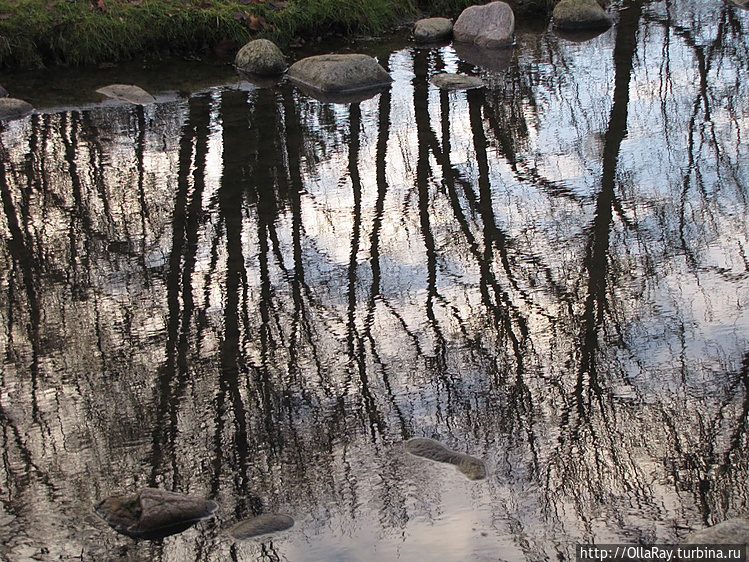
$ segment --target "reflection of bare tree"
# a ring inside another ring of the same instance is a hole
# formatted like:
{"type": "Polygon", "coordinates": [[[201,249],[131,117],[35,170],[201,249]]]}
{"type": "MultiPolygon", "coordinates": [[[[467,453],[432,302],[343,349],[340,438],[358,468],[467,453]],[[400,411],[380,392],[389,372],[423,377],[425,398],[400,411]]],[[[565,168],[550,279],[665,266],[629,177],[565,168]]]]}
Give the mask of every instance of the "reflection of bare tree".
{"type": "MultiPolygon", "coordinates": [[[[529,46],[542,61],[531,64],[526,50],[483,92],[439,92],[428,84],[428,74],[444,69],[477,70],[455,60],[449,48],[403,49],[382,62],[403,80],[378,98],[347,106],[319,103],[286,86],[246,91],[219,89],[165,107],[102,109],[35,116],[16,138],[4,132],[0,261],[3,374],[0,378],[0,419],[6,447],[0,496],[19,527],[38,524],[17,495],[43,499],[36,507],[64,520],[56,554],[72,543],[94,556],[93,542],[74,534],[77,527],[94,528],[103,551],[115,552],[121,543],[56,498],[81,497],[83,504],[115,489],[157,485],[212,497],[221,503],[220,526],[271,508],[290,512],[300,521],[292,538],[231,545],[210,525],[154,546],[123,546],[123,556],[162,559],[282,559],[293,541],[355,542],[364,533],[397,552],[427,528],[429,542],[459,520],[487,536],[466,535],[464,543],[502,541],[528,560],[569,556],[571,546],[559,539],[673,540],[686,527],[735,514],[746,505],[747,363],[742,304],[711,303],[710,314],[730,318],[711,323],[689,297],[712,292],[741,303],[745,268],[717,263],[715,255],[747,242],[744,224],[710,191],[718,181],[743,210],[740,136],[741,107],[729,84],[716,91],[716,74],[744,52],[737,43],[725,51],[696,33],[677,6],[626,1],[613,40],[613,66],[602,66],[610,95],[588,100],[579,72],[590,54],[542,35],[529,46]],[[405,456],[399,442],[417,433],[433,436],[487,461],[490,478],[464,493],[454,475],[405,456]],[[676,65],[676,42],[692,55],[696,86],[677,101],[672,85],[644,88],[647,57],[656,57],[660,69],[676,65]],[[546,154],[558,124],[580,136],[605,129],[600,157],[574,153],[577,138],[546,154]],[[653,119],[648,146],[662,147],[673,168],[637,155],[638,129],[653,119]],[[690,130],[681,134],[671,114],[686,115],[690,130]],[[703,208],[713,231],[700,222],[703,208]],[[643,91],[666,96],[652,101],[643,91]]],[[[746,26],[728,12],[719,13],[723,32],[746,26]]],[[[595,48],[609,49],[605,36],[595,48]]]]}

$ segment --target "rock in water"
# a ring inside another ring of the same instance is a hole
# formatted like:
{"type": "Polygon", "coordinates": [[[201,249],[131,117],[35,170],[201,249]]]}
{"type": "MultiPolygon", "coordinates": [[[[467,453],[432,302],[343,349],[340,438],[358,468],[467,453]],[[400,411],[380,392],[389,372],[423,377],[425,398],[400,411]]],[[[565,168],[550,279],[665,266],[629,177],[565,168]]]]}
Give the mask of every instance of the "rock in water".
{"type": "Polygon", "coordinates": [[[130,537],[157,540],[173,534],[180,533],[199,521],[210,517],[219,505],[212,501],[152,488],[143,488],[136,494],[121,496],[111,496],[98,503],[94,508],[95,512],[115,530],[130,537]]]}
{"type": "Polygon", "coordinates": [[[484,87],[484,83],[480,78],[471,76],[449,73],[440,73],[433,76],[430,80],[432,84],[441,89],[448,90],[464,90],[484,87]]]}
{"type": "Polygon", "coordinates": [[[4,97],[0,99],[0,120],[10,120],[20,118],[30,114],[34,111],[34,107],[27,102],[16,98],[4,97]]]}
{"type": "Polygon", "coordinates": [[[555,28],[563,30],[598,29],[604,29],[610,27],[612,23],[611,19],[606,13],[596,0],[561,0],[554,8],[552,15],[555,28]]]}
{"type": "Polygon", "coordinates": [[[485,5],[476,5],[466,8],[459,16],[453,27],[453,37],[456,41],[472,43],[487,48],[500,48],[512,46],[513,40],[515,21],[513,10],[507,3],[500,1],[495,1],[485,5]]]}
{"type": "Polygon", "coordinates": [[[229,530],[229,534],[236,539],[241,540],[247,539],[261,535],[285,530],[291,528],[294,524],[293,518],[287,515],[279,514],[262,514],[255,517],[239,522],[229,530]]]}
{"type": "Polygon", "coordinates": [[[448,18],[435,17],[433,18],[427,18],[419,20],[415,23],[413,31],[413,37],[416,42],[423,43],[431,43],[449,40],[452,35],[453,29],[453,23],[448,18]]]}
{"type": "Polygon", "coordinates": [[[289,68],[288,75],[293,81],[312,89],[327,93],[347,93],[385,87],[393,81],[390,75],[379,65],[375,59],[363,54],[330,54],[307,57],[298,61],[289,68]]]}
{"type": "Polygon", "coordinates": [[[472,480],[480,480],[486,478],[486,470],[483,461],[472,456],[452,451],[448,449],[438,442],[431,439],[423,438],[415,438],[408,440],[405,444],[406,451],[414,455],[434,461],[439,462],[448,463],[454,465],[465,475],[472,480]]]}
{"type": "Polygon", "coordinates": [[[156,102],[155,98],[150,94],[136,85],[113,84],[97,89],[96,92],[111,98],[132,103],[138,105],[146,105],[156,102]]]}
{"type": "Polygon", "coordinates": [[[714,526],[693,533],[688,536],[683,544],[724,545],[739,545],[749,543],[749,518],[741,517],[726,520],[714,526]]]}
{"type": "Polygon", "coordinates": [[[265,39],[257,39],[247,43],[240,49],[235,58],[235,64],[238,69],[246,73],[263,76],[276,75],[281,74],[286,71],[287,65],[283,54],[276,44],[269,40],[265,39]]]}

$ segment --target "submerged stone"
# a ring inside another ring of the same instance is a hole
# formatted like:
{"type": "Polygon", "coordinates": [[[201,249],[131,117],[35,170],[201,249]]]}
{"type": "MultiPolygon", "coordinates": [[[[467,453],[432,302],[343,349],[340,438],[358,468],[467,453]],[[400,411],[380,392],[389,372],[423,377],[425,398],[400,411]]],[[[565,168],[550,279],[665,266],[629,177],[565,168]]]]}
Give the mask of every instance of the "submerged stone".
{"type": "Polygon", "coordinates": [[[430,80],[431,83],[441,89],[448,90],[462,90],[480,88],[484,86],[484,82],[480,78],[471,76],[449,73],[440,73],[433,76],[430,80]]]}
{"type": "Polygon", "coordinates": [[[130,537],[157,540],[167,536],[182,532],[199,521],[210,517],[219,506],[212,501],[152,488],[144,488],[135,494],[119,496],[111,496],[98,503],[93,510],[116,531],[130,537]]]}
{"type": "Polygon", "coordinates": [[[293,518],[287,515],[266,513],[240,522],[235,525],[229,530],[229,534],[236,539],[243,540],[262,535],[285,530],[291,528],[294,524],[293,518]]]}
{"type": "Polygon", "coordinates": [[[448,449],[438,442],[427,438],[415,438],[408,440],[405,444],[405,450],[413,455],[434,461],[451,464],[457,467],[459,471],[472,480],[480,480],[486,478],[486,470],[483,461],[472,456],[452,451],[448,449]]]}
{"type": "Polygon", "coordinates": [[[749,518],[741,517],[729,519],[711,527],[695,532],[689,535],[684,542],[684,544],[737,545],[749,543],[749,518]]]}
{"type": "Polygon", "coordinates": [[[129,102],[138,105],[146,105],[156,102],[155,98],[150,94],[138,86],[121,84],[113,84],[100,88],[95,91],[110,98],[129,102]]]}
{"type": "Polygon", "coordinates": [[[20,118],[30,114],[34,111],[34,107],[27,102],[16,98],[2,97],[0,100],[0,120],[8,120],[20,118]]]}

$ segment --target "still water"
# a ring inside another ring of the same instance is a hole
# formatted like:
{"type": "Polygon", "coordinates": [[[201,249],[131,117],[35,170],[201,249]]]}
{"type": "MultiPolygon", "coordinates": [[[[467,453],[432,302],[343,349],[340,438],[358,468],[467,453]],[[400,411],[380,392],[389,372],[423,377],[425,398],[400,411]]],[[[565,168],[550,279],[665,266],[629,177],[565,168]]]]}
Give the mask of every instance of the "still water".
{"type": "Polygon", "coordinates": [[[0,263],[0,440],[0,560],[542,561],[574,559],[575,543],[675,543],[691,531],[749,511],[749,84],[749,13],[722,1],[625,1],[613,7],[617,25],[587,42],[560,38],[548,29],[518,31],[516,47],[487,59],[446,46],[416,48],[405,39],[352,46],[375,56],[396,80],[388,91],[354,104],[321,103],[285,83],[260,88],[231,74],[192,93],[152,90],[159,102],[145,107],[112,102],[42,110],[0,131],[0,263]],[[216,518],[160,542],[138,541],[116,534],[91,511],[95,501],[149,485],[217,501],[216,518]],[[406,453],[403,442],[423,436],[485,461],[487,478],[471,481],[449,464],[434,463],[406,453]],[[291,515],[296,522],[288,532],[237,542],[225,532],[238,521],[266,511],[291,515]],[[478,75],[488,87],[466,92],[439,92],[427,79],[444,71],[478,75]]]}

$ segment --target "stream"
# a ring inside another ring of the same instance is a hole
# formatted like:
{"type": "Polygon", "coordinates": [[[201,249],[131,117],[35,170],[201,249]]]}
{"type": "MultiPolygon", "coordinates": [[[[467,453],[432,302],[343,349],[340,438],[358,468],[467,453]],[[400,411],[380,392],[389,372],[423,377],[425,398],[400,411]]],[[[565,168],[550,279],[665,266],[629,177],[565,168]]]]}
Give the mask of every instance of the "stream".
{"type": "Polygon", "coordinates": [[[101,69],[61,69],[4,77],[6,90],[35,104],[36,113],[0,127],[0,560],[245,561],[571,561],[577,544],[676,544],[691,532],[749,512],[749,62],[749,12],[722,0],[622,1],[611,6],[615,26],[589,39],[559,37],[547,23],[518,27],[514,48],[481,54],[452,45],[416,46],[405,33],[339,45],[338,50],[374,55],[395,80],[388,90],[354,104],[317,101],[285,80],[259,85],[212,61],[134,62],[101,69]],[[148,486],[213,500],[219,507],[212,518],[160,541],[136,540],[117,533],[92,511],[100,499],[148,486]],[[265,512],[293,517],[290,529],[244,540],[227,533],[237,523],[265,512]],[[154,95],[157,103],[142,106],[98,98],[95,89],[113,82],[136,83],[154,95]],[[439,91],[428,79],[441,71],[478,76],[486,87],[467,91],[439,91]],[[445,462],[415,456],[403,444],[418,437],[439,442],[445,462]]]}

